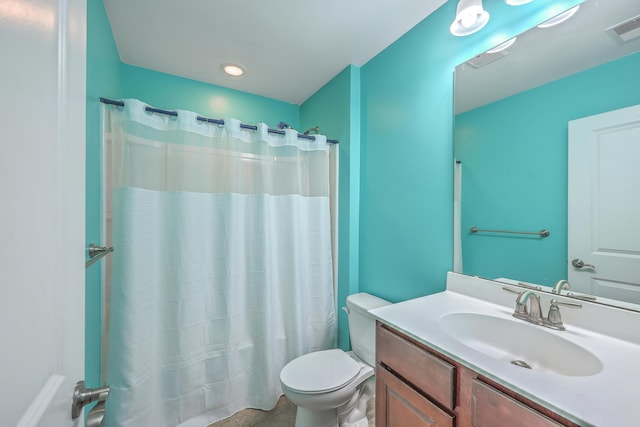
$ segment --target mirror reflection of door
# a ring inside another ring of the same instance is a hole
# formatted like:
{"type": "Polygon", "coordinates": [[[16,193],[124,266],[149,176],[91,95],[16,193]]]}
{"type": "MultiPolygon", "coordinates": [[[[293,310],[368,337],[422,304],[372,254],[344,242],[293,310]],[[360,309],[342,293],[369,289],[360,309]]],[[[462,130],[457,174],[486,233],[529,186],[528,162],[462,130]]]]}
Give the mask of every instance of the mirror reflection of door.
{"type": "Polygon", "coordinates": [[[568,278],[574,291],[640,304],[640,194],[638,187],[640,180],[640,105],[569,121],[568,210],[568,278]]]}

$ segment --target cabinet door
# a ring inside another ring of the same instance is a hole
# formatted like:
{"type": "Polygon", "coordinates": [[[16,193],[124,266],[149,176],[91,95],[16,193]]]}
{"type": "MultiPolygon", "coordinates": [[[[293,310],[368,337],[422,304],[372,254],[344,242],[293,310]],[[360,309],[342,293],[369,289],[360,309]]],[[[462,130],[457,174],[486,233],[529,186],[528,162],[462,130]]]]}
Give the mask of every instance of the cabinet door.
{"type": "Polygon", "coordinates": [[[441,409],[425,397],[416,391],[384,368],[378,365],[376,371],[376,427],[453,427],[454,417],[441,409]]]}
{"type": "Polygon", "coordinates": [[[560,427],[562,425],[538,412],[522,403],[508,396],[475,378],[472,382],[472,422],[474,427],[511,427],[516,426],[539,427],[560,427]]]}
{"type": "Polygon", "coordinates": [[[376,355],[378,360],[399,376],[405,378],[416,387],[446,409],[452,410],[456,407],[455,398],[456,367],[406,340],[405,338],[382,327],[378,327],[376,338],[376,355]]]}

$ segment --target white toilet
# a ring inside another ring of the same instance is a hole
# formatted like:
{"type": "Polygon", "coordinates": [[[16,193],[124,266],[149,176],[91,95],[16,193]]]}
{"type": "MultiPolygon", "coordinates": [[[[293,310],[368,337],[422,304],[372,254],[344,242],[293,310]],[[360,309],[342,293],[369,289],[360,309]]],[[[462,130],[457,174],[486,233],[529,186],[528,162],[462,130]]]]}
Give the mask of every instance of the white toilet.
{"type": "Polygon", "coordinates": [[[373,380],[375,361],[375,320],[367,311],[392,303],[366,293],[358,293],[347,297],[347,309],[350,338],[353,351],[348,352],[338,349],[319,351],[303,355],[289,362],[281,371],[280,378],[283,391],[289,400],[297,406],[295,427],[338,427],[367,427],[366,402],[374,392],[373,380]]]}

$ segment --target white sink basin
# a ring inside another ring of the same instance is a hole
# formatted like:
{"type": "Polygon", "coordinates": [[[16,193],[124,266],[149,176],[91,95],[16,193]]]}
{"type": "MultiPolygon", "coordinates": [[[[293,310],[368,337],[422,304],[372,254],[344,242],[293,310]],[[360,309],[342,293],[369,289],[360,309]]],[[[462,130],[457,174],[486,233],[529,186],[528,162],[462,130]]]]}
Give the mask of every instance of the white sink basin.
{"type": "Polygon", "coordinates": [[[590,376],[599,373],[602,369],[602,362],[588,350],[558,335],[565,332],[553,333],[546,330],[541,326],[530,324],[520,320],[475,313],[448,313],[440,318],[439,325],[442,330],[455,340],[475,350],[497,359],[503,360],[507,363],[517,362],[521,366],[525,366],[519,362],[524,362],[534,371],[544,371],[566,376],[590,376]]]}

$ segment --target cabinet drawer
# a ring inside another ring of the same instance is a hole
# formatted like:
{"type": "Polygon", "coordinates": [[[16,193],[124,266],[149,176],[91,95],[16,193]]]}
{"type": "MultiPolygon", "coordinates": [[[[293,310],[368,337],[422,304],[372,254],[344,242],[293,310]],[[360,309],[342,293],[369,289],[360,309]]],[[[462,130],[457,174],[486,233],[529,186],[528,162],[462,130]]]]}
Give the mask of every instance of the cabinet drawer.
{"type": "Polygon", "coordinates": [[[376,357],[379,362],[399,375],[427,394],[443,406],[451,410],[455,409],[455,383],[456,367],[435,356],[384,328],[378,326],[376,337],[376,357]]]}
{"type": "Polygon", "coordinates": [[[472,413],[473,427],[509,427],[517,425],[532,427],[562,427],[562,425],[520,402],[508,396],[488,385],[476,379],[472,380],[472,413]]]}
{"type": "Polygon", "coordinates": [[[378,365],[376,371],[376,425],[380,427],[454,427],[454,416],[447,413],[429,400],[414,390],[382,366],[378,365]]]}

